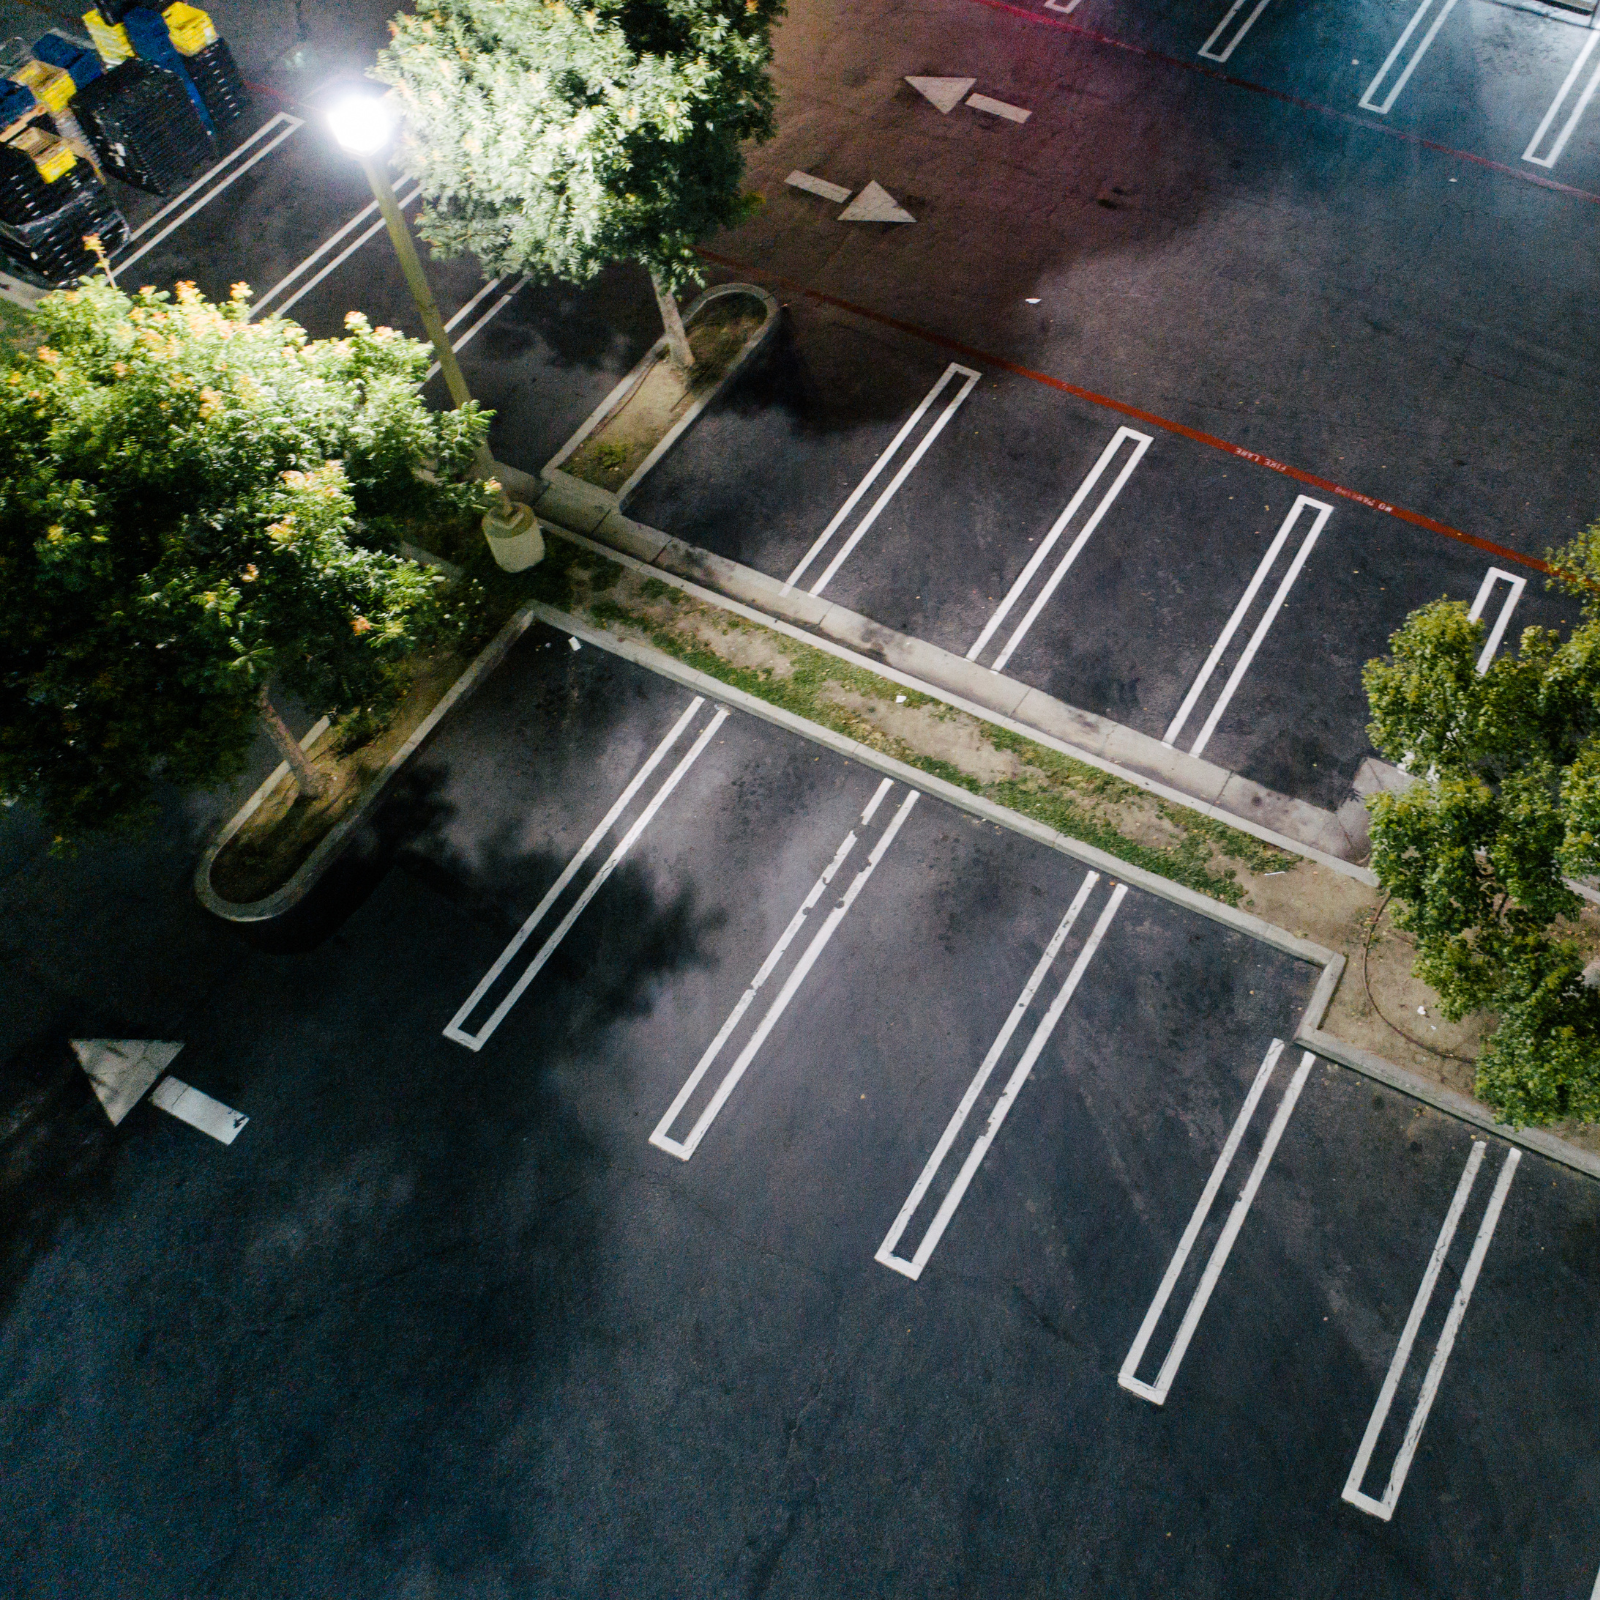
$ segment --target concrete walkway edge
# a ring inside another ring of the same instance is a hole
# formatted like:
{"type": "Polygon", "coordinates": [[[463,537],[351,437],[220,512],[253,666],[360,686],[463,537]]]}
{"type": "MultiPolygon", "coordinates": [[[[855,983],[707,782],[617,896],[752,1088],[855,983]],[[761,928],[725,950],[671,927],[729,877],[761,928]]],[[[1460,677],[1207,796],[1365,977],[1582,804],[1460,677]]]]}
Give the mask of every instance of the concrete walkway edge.
{"type": "Polygon", "coordinates": [[[794,591],[780,596],[780,585],[765,575],[688,545],[552,484],[534,505],[539,517],[559,536],[728,611],[1083,762],[1147,792],[1374,887],[1374,874],[1349,856],[1357,849],[1337,814],[1279,794],[1235,773],[1163,745],[1143,733],[1084,711],[928,643],[902,635],[842,607],[794,591]]]}
{"type": "Polygon", "coordinates": [[[1449,1088],[1431,1082],[1365,1049],[1347,1044],[1321,1028],[1346,967],[1345,956],[1087,844],[715,678],[654,647],[629,640],[537,601],[523,609],[549,626],[720,703],[761,718],[970,814],[1080,861],[1112,879],[1143,890],[1322,969],[1295,1034],[1293,1043],[1497,1137],[1593,1178],[1600,1179],[1600,1157],[1545,1131],[1499,1124],[1487,1108],[1449,1088]]]}
{"type": "MultiPolygon", "coordinates": [[[[281,763],[245,803],[215,834],[196,868],[194,880],[196,895],[209,912],[234,923],[264,922],[284,914],[307,895],[350,842],[354,834],[379,804],[392,779],[412,758],[454,707],[472,694],[497,667],[534,619],[527,603],[506,622],[439,699],[384,767],[367,782],[349,811],[322,838],[285,884],[268,896],[254,902],[237,903],[224,900],[211,885],[210,874],[215,859],[288,773],[287,763],[281,763]]],[[[300,740],[306,749],[329,728],[329,719],[323,716],[300,740]]]]}

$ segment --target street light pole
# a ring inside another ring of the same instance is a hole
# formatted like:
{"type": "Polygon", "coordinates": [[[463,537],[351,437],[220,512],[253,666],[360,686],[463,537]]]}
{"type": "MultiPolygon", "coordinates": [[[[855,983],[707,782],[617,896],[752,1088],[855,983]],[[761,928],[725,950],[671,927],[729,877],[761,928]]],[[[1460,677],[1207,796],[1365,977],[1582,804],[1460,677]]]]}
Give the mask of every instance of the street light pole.
{"type": "MultiPolygon", "coordinates": [[[[393,128],[389,108],[379,99],[363,96],[347,98],[330,112],[327,119],[340,145],[360,162],[391,239],[399,264],[434,349],[453,404],[459,408],[471,400],[466,382],[381,156],[393,128]]],[[[531,508],[511,499],[505,488],[506,477],[527,478],[495,462],[485,442],[479,446],[473,472],[480,478],[492,481],[499,490],[498,504],[485,513],[481,525],[497,562],[504,570],[517,571],[535,564],[545,555],[542,535],[531,508]]]]}
{"type": "MultiPolygon", "coordinates": [[[[462,371],[423,269],[411,234],[384,166],[374,153],[357,150],[353,152],[364,171],[426,331],[434,347],[446,385],[456,407],[466,404],[470,398],[462,371]]],[[[486,444],[482,449],[482,464],[493,465],[486,444]]]]}

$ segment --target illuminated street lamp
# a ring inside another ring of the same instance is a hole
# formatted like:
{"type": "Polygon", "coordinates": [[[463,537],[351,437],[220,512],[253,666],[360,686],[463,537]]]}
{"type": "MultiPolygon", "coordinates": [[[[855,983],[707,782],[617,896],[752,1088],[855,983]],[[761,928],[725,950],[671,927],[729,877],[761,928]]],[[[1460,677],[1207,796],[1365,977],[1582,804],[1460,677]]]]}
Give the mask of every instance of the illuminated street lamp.
{"type": "MultiPolygon", "coordinates": [[[[469,401],[469,391],[381,156],[393,135],[395,118],[385,96],[352,94],[339,101],[327,114],[328,125],[339,145],[361,163],[424,327],[433,346],[452,401],[458,407],[469,401]]],[[[501,485],[498,505],[485,514],[482,527],[498,564],[507,571],[524,570],[544,557],[544,545],[537,520],[529,506],[511,501],[503,486],[509,470],[494,462],[486,444],[480,447],[476,473],[501,485]]]]}

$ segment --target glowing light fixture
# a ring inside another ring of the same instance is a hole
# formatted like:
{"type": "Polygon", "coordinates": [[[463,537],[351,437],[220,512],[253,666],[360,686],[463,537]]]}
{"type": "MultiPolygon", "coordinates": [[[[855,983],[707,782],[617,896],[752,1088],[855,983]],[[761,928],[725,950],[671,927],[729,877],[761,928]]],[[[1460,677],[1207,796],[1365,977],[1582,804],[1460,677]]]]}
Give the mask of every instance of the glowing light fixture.
{"type": "Polygon", "coordinates": [[[383,98],[369,95],[351,94],[334,105],[327,113],[328,125],[341,147],[356,156],[371,156],[385,147],[393,132],[394,118],[383,98]]]}

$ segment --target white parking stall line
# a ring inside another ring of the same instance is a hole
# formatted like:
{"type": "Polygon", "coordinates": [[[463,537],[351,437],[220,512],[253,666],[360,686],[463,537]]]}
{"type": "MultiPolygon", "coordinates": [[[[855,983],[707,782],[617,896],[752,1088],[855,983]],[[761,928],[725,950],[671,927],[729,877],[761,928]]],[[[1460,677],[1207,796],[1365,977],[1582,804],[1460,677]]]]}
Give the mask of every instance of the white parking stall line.
{"type": "Polygon", "coordinates": [[[285,112],[279,112],[246,140],[216,163],[128,236],[124,249],[134,244],[176,211],[181,211],[167,226],[113,266],[113,276],[131,265],[214,200],[238,179],[305,125],[303,120],[285,112]],[[231,166],[227,177],[187,207],[185,203],[231,166]],[[259,142],[275,132],[275,137],[239,165],[235,165],[259,142]]]}
{"type": "Polygon", "coordinates": [[[1329,504],[1298,496],[1162,738],[1164,744],[1173,745],[1220,663],[1225,652],[1248,613],[1303,510],[1316,512],[1311,526],[1189,751],[1198,757],[1204,749],[1287,598],[1333,509],[1329,504]]]}
{"type": "Polygon", "coordinates": [[[1131,442],[1134,448],[1078,534],[992,665],[992,671],[1001,672],[1121,492],[1153,440],[1151,436],[1120,426],[1069,502],[968,651],[966,659],[975,661],[1028,587],[1050,553],[1124,445],[1131,442]]]}
{"type": "Polygon", "coordinates": [[[914,1279],[918,1277],[933,1247],[926,1238],[916,1255],[909,1260],[895,1254],[895,1247],[925,1196],[954,1141],[1020,1023],[1099,879],[1097,872],[1088,873],[963,1096],[875,1257],[879,1262],[914,1279]]]}
{"type": "Polygon", "coordinates": [[[1413,34],[1436,0],[1421,0],[1420,4],[1391,51],[1358,102],[1361,108],[1382,115],[1387,114],[1434,41],[1443,24],[1456,5],[1457,0],[1445,0],[1423,38],[1381,103],[1375,103],[1372,97],[1406,47],[1413,34]]]}
{"type": "MultiPolygon", "coordinates": [[[[852,883],[826,917],[761,1020],[683,1141],[674,1140],[668,1132],[753,1000],[756,991],[775,966],[856,841],[854,832],[844,841],[750,985],[653,1132],[648,1142],[684,1161],[689,1161],[876,869],[921,795],[912,789],[898,807],[852,883]]],[[[863,814],[862,823],[866,825],[893,784],[885,778],[863,814]]]]}
{"type": "MultiPolygon", "coordinates": [[[[326,255],[364,221],[376,216],[376,202],[371,202],[259,298],[251,310],[252,318],[261,314],[265,306],[326,255]]],[[[271,314],[283,316],[342,264],[385,229],[385,222],[379,217],[368,225],[354,240],[281,303],[271,314]]],[[[395,192],[402,213],[421,197],[420,187],[403,185],[395,192]]]]}
{"type": "MultiPolygon", "coordinates": [[[[461,335],[452,342],[452,350],[459,352],[495,317],[509,304],[529,281],[526,276],[520,276],[498,300],[461,335]]],[[[488,284],[446,322],[446,332],[451,331],[492,292],[506,281],[501,276],[488,284]]],[[[427,371],[426,380],[436,376],[441,370],[438,362],[433,362],[427,371]]]]}
{"type": "Polygon", "coordinates": [[[994,1107],[982,1133],[974,1143],[911,1258],[896,1254],[896,1248],[1022,1017],[1098,881],[1098,873],[1088,872],[1068,911],[962,1099],[875,1257],[879,1263],[915,1281],[920,1275],[950,1223],[973,1178],[1100,945],[1127,892],[1126,885],[1116,885],[1061,988],[1035,1030],[994,1107]]]}
{"type": "Polygon", "coordinates": [[[247,1115],[236,1111],[178,1079],[168,1075],[150,1095],[150,1102],[173,1116],[225,1145],[230,1145],[250,1119],[247,1115]]]}
{"type": "MultiPolygon", "coordinates": [[[[787,950],[833,878],[859,840],[854,829],[848,833],[719,1030],[649,1138],[652,1144],[687,1161],[699,1140],[675,1141],[666,1131],[671,1128],[787,950]]],[[[861,816],[861,826],[868,825],[892,785],[892,779],[883,779],[861,816]]]]}
{"type": "Polygon", "coordinates": [[[556,949],[572,925],[641,834],[728,716],[727,709],[719,707],[704,729],[535,956],[521,977],[476,1033],[466,1032],[463,1026],[590,857],[704,705],[705,698],[697,695],[637,772],[502,953],[444,1029],[445,1037],[478,1052],[556,949]]]}
{"type": "Polygon", "coordinates": [[[1485,642],[1476,666],[1477,671],[1481,676],[1486,671],[1501,645],[1513,611],[1526,586],[1526,578],[1492,566],[1487,571],[1469,612],[1469,618],[1475,621],[1482,618],[1495,585],[1502,580],[1510,586],[1498,616],[1485,642]]]}
{"type": "Polygon", "coordinates": [[[1165,1402],[1180,1365],[1302,1091],[1314,1061],[1313,1053],[1307,1051],[1283,1096],[1255,1162],[1216,1243],[1174,1339],[1153,1383],[1145,1383],[1135,1374],[1283,1051],[1283,1041],[1273,1040],[1261,1066],[1118,1375],[1119,1386],[1159,1406],[1165,1402]]]}
{"type": "MultiPolygon", "coordinates": [[[[257,298],[252,315],[259,313],[267,304],[292,285],[352,232],[375,217],[379,211],[375,200],[366,205],[279,280],[257,298]]],[[[397,196],[407,196],[414,193],[403,180],[397,190],[397,196]]]]}
{"type": "Polygon", "coordinates": [[[1600,33],[1591,31],[1556,95],[1543,117],[1522,156],[1523,160],[1549,169],[1554,166],[1600,85],[1600,64],[1596,69],[1550,148],[1542,157],[1536,153],[1585,65],[1600,42],[1600,33]]]}
{"type": "Polygon", "coordinates": [[[897,472],[809,592],[818,595],[899,490],[981,377],[980,372],[952,362],[879,457],[785,581],[781,593],[789,592],[824,549],[920,423],[942,392],[960,375],[965,379],[931,428],[897,472]]]}
{"type": "Polygon", "coordinates": [[[1265,9],[1270,0],[1258,0],[1243,23],[1233,34],[1226,46],[1219,51],[1214,48],[1248,0],[1235,0],[1213,32],[1199,49],[1198,54],[1203,57],[1221,63],[1227,61],[1265,9]]]}
{"type": "Polygon", "coordinates": [[[1590,1600],[1600,1600],[1600,1572],[1597,1572],[1595,1583],[1591,1595],[1590,1600]]]}
{"type": "Polygon", "coordinates": [[[1522,1152],[1513,1148],[1506,1156],[1420,1390],[1415,1407],[1381,1499],[1364,1494],[1360,1487],[1389,1411],[1488,1145],[1475,1141],[1446,1216],[1341,1496],[1346,1502],[1385,1521],[1391,1519],[1492,1238],[1522,1152]]]}

